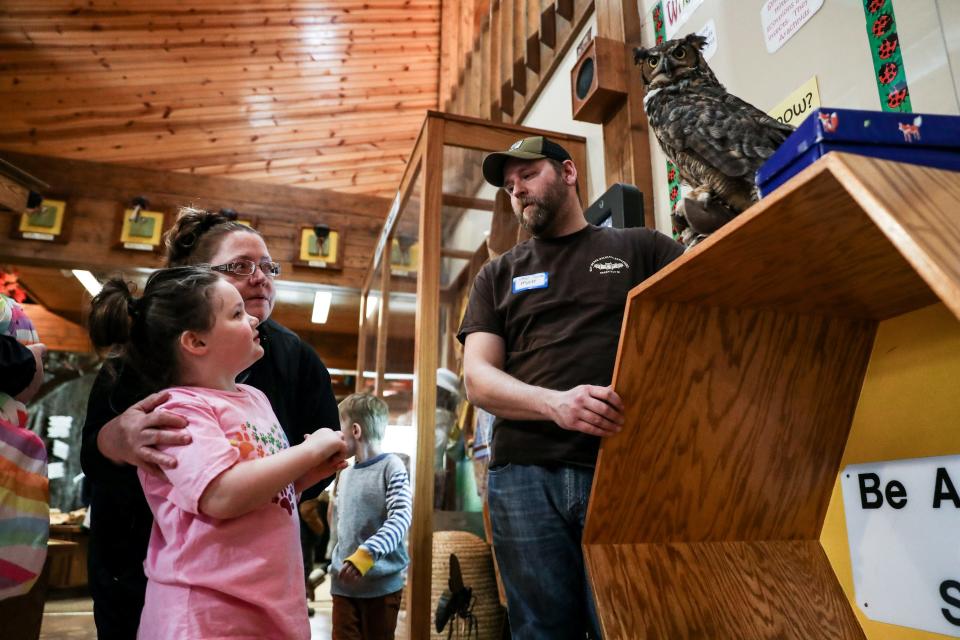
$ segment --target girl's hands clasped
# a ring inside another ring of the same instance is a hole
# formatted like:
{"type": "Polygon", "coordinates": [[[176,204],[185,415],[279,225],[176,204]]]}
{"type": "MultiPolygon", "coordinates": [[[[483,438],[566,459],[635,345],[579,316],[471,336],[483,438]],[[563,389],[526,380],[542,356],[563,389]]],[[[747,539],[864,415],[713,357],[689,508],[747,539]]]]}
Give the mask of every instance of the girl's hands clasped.
{"type": "Polygon", "coordinates": [[[347,466],[345,459],[347,447],[344,435],[339,431],[334,431],[328,428],[321,428],[311,434],[306,434],[304,445],[308,446],[316,457],[318,464],[310,471],[311,475],[316,476],[322,479],[334,474],[347,466]]]}

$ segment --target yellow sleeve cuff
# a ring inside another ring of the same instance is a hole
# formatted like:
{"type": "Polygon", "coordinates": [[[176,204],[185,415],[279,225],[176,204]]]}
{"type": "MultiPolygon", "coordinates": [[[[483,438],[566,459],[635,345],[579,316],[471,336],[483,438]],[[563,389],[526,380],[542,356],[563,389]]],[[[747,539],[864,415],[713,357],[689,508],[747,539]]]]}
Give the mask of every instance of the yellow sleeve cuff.
{"type": "Polygon", "coordinates": [[[374,564],[374,560],[372,555],[367,549],[362,546],[360,546],[352,555],[344,560],[351,562],[359,571],[364,576],[374,564]]]}

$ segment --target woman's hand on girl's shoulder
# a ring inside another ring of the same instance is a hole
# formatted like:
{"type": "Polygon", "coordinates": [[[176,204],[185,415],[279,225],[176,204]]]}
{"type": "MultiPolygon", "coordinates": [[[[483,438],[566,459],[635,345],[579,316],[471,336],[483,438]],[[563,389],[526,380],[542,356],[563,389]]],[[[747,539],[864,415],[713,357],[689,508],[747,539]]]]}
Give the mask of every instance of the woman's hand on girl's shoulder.
{"type": "Polygon", "coordinates": [[[160,451],[156,447],[167,445],[187,445],[192,441],[190,434],[183,430],[188,424],[187,419],[173,413],[154,410],[170,398],[169,392],[165,391],[148,396],[105,424],[97,435],[97,445],[104,456],[116,463],[135,465],[158,477],[163,477],[162,469],[171,469],[177,466],[176,458],[160,451]]]}

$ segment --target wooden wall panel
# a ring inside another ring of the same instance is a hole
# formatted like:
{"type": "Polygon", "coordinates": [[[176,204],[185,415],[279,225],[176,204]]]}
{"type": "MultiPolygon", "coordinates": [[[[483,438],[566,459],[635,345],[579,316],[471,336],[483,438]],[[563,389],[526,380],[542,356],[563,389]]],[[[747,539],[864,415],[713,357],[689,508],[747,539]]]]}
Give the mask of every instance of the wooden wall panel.
{"type": "Polygon", "coordinates": [[[0,150],[100,161],[364,194],[392,196],[426,110],[436,108],[441,68],[441,0],[359,0],[271,2],[212,0],[200,3],[130,0],[77,2],[10,0],[0,11],[0,116],[5,126],[0,135],[0,150]]]}

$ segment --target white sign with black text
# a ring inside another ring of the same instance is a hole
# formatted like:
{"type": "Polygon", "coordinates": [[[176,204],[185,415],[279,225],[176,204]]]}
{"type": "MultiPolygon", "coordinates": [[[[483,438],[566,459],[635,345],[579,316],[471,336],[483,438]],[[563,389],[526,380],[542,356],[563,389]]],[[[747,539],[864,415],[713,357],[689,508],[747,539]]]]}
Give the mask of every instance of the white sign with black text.
{"type": "Polygon", "coordinates": [[[857,606],[871,620],[960,637],[960,455],[850,465],[841,472],[841,482],[857,606]]]}
{"type": "Polygon", "coordinates": [[[804,26],[823,5],[823,0],[767,0],[761,8],[761,23],[768,53],[772,53],[778,50],[804,26]]]}

